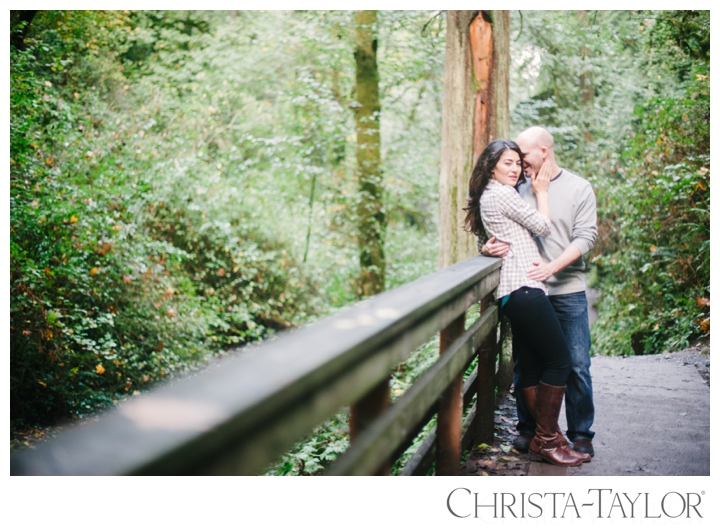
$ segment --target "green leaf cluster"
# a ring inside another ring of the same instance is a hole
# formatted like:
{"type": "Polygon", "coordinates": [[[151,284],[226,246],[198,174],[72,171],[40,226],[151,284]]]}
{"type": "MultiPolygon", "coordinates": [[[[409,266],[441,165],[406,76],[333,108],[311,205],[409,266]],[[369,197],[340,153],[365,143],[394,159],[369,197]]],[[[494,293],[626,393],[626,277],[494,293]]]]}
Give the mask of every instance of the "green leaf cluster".
{"type": "Polygon", "coordinates": [[[595,331],[597,346],[602,350],[612,350],[625,354],[649,354],[686,347],[692,340],[709,336],[710,261],[710,113],[709,55],[688,42],[703,42],[710,37],[708,13],[675,12],[661,14],[649,40],[657,57],[664,55],[678,83],[669,90],[638,105],[634,114],[636,132],[630,139],[622,158],[625,168],[603,188],[602,203],[600,254],[595,257],[603,292],[601,316],[595,331]]]}
{"type": "MultiPolygon", "coordinates": [[[[356,226],[358,201],[353,112],[354,91],[353,20],[351,12],[175,11],[39,11],[30,22],[14,14],[11,20],[11,236],[11,413],[13,425],[49,422],[59,418],[84,415],[150,386],[165,377],[200,367],[212,356],[314,318],[354,300],[359,269],[356,226]]],[[[388,287],[408,282],[436,268],[436,206],[444,32],[437,18],[422,12],[382,13],[380,55],[385,210],[388,218],[388,287]]]]}

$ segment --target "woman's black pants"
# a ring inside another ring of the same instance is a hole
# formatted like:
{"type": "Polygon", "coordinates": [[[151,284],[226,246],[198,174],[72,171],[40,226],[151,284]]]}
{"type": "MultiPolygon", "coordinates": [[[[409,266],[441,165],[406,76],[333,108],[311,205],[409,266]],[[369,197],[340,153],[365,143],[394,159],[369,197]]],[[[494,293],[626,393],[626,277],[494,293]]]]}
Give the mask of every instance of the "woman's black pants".
{"type": "Polygon", "coordinates": [[[561,327],[555,312],[546,294],[539,288],[522,287],[513,291],[503,308],[503,312],[510,319],[513,339],[513,348],[517,355],[521,368],[517,390],[537,385],[540,381],[551,386],[565,386],[571,369],[571,356],[561,327]]]}

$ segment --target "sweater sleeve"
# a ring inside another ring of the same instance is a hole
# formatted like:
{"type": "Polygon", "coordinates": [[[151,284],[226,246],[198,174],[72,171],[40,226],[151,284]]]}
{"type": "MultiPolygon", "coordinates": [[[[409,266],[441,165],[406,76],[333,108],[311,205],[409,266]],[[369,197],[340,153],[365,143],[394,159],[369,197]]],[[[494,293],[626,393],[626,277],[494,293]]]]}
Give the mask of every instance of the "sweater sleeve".
{"type": "Polygon", "coordinates": [[[597,223],[596,202],[596,197],[589,183],[581,190],[581,199],[576,213],[571,235],[571,244],[577,247],[583,255],[590,251],[593,247],[598,233],[597,223]]]}
{"type": "Polygon", "coordinates": [[[508,186],[503,186],[501,193],[503,198],[503,211],[506,216],[529,230],[533,236],[546,237],[550,235],[551,229],[551,221],[545,216],[541,214],[538,210],[526,203],[514,189],[508,186]]]}

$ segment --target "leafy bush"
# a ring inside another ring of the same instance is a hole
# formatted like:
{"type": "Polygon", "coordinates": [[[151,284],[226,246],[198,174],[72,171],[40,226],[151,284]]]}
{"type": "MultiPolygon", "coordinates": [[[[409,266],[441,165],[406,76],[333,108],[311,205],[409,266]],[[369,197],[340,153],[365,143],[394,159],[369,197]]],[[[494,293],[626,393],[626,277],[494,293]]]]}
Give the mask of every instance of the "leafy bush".
{"type": "Polygon", "coordinates": [[[315,310],[312,281],[300,271],[286,242],[259,229],[244,208],[235,206],[232,214],[194,192],[207,186],[208,163],[196,156],[178,158],[177,145],[169,138],[164,103],[140,84],[134,93],[126,83],[119,59],[127,46],[129,30],[122,13],[40,13],[33,22],[35,37],[26,37],[23,49],[11,49],[11,322],[11,421],[14,426],[86,413],[171,374],[196,366],[225,347],[254,340],[299,321],[315,310]],[[182,186],[176,185],[181,160],[190,173],[182,186]]]}
{"type": "Polygon", "coordinates": [[[651,98],[635,112],[637,133],[622,156],[626,168],[604,187],[600,199],[601,236],[598,247],[600,253],[595,257],[603,293],[599,320],[594,328],[595,342],[600,351],[627,354],[641,354],[683,348],[692,340],[709,334],[710,237],[709,76],[705,65],[695,68],[692,78],[681,95],[651,98]]]}

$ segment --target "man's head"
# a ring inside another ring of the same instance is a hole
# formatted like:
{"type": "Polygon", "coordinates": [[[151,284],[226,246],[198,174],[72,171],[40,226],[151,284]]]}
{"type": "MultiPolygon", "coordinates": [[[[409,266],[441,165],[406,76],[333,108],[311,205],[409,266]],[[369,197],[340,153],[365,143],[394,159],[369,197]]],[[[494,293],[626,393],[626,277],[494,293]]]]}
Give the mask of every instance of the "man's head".
{"type": "Polygon", "coordinates": [[[544,128],[538,126],[534,126],[527,129],[518,135],[516,142],[524,154],[525,169],[527,176],[533,176],[537,174],[544,161],[547,159],[555,164],[553,148],[554,144],[553,136],[544,128]]]}

